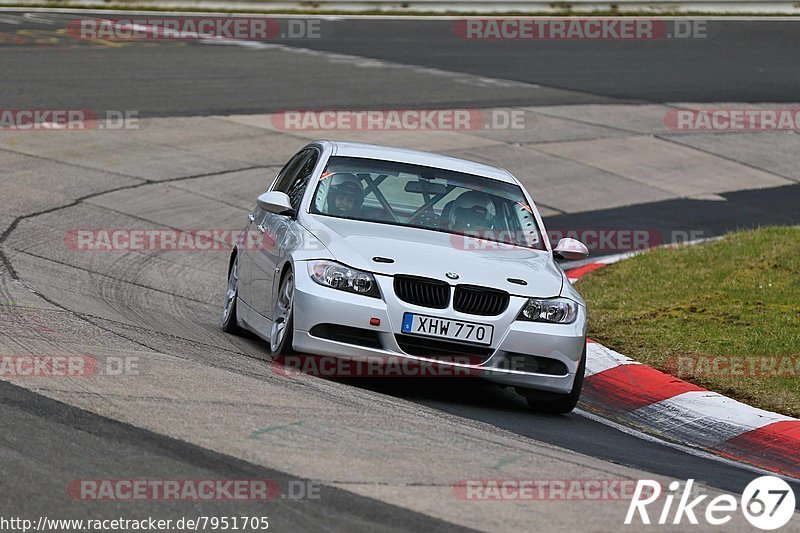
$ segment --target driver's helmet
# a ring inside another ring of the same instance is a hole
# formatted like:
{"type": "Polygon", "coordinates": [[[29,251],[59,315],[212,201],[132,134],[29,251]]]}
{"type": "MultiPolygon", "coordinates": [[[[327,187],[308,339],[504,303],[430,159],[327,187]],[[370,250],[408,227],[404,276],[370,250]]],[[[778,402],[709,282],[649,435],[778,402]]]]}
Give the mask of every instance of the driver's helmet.
{"type": "Polygon", "coordinates": [[[328,214],[343,216],[351,216],[359,213],[364,199],[364,193],[360,178],[351,173],[337,173],[328,178],[331,180],[327,197],[327,210],[328,214]]]}
{"type": "Polygon", "coordinates": [[[488,194],[477,191],[469,191],[462,194],[455,200],[449,215],[449,222],[450,230],[460,232],[493,229],[496,212],[496,208],[488,194]]]}

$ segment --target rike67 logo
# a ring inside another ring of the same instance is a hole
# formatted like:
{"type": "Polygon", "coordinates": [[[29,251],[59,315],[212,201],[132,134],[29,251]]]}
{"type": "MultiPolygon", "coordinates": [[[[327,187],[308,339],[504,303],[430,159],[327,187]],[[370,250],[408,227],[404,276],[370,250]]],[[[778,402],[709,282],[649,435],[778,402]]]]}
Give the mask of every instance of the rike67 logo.
{"type": "Polygon", "coordinates": [[[667,494],[662,497],[661,484],[653,480],[638,480],[624,523],[628,525],[634,523],[637,516],[640,523],[648,525],[652,523],[677,525],[683,523],[684,518],[689,524],[696,525],[700,523],[698,517],[704,519],[707,525],[720,526],[728,523],[740,507],[747,521],[753,526],[762,530],[775,530],[787,524],[793,516],[795,508],[795,495],[790,485],[781,478],[773,476],[762,476],[751,481],[744,490],[739,502],[733,495],[724,494],[707,501],[708,495],[702,494],[693,498],[694,479],[689,479],[681,489],[681,482],[675,481],[669,484],[667,494]],[[648,512],[648,506],[663,499],[663,508],[659,509],[650,508],[649,512],[656,512],[651,523],[651,516],[648,512]]]}

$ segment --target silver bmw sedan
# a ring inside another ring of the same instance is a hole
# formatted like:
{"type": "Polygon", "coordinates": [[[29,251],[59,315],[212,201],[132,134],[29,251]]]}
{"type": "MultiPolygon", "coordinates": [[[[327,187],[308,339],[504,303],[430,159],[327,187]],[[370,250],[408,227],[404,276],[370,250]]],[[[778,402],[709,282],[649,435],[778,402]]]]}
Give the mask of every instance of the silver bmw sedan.
{"type": "Polygon", "coordinates": [[[530,195],[513,175],[499,168],[430,153],[360,143],[321,141],[310,143],[292,157],[257,201],[246,228],[231,253],[222,324],[224,330],[233,334],[246,329],[267,341],[273,358],[294,354],[431,364],[439,368],[461,369],[501,385],[514,387],[537,410],[564,414],[574,409],[581,392],[586,361],[586,306],[556,261],[581,259],[589,255],[585,245],[573,239],[562,239],[554,249],[545,237],[542,219],[530,195]]]}

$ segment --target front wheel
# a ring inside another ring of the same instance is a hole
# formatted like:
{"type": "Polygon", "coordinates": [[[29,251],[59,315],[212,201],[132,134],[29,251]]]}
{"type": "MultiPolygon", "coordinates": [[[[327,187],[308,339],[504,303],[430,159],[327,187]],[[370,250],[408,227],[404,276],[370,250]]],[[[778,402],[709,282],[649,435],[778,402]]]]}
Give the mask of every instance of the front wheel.
{"type": "Polygon", "coordinates": [[[276,299],[270,338],[270,349],[273,357],[283,355],[292,354],[293,320],[294,280],[293,273],[289,270],[282,279],[276,299]]]}
{"type": "Polygon", "coordinates": [[[539,412],[551,414],[565,414],[571,412],[576,406],[580,397],[585,375],[586,355],[586,348],[585,346],[578,366],[572,388],[568,394],[558,394],[518,388],[516,391],[525,397],[529,406],[533,409],[539,412]]]}
{"type": "Polygon", "coordinates": [[[239,335],[242,331],[237,322],[236,304],[238,293],[238,254],[233,260],[229,272],[227,287],[224,302],[223,313],[221,323],[221,327],[224,332],[239,335]]]}

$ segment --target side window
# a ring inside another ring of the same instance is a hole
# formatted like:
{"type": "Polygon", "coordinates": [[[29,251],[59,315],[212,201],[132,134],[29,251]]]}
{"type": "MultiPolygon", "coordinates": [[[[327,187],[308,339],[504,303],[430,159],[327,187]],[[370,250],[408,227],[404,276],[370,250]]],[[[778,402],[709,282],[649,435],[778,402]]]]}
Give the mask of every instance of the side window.
{"type": "Polygon", "coordinates": [[[272,190],[286,192],[290,183],[302,161],[307,157],[309,150],[307,149],[301,151],[291,158],[279,173],[272,190]]]}
{"type": "Polygon", "coordinates": [[[300,165],[299,169],[285,191],[289,197],[292,206],[296,212],[299,208],[310,178],[319,159],[319,154],[317,150],[311,149],[309,155],[300,165]]]}

